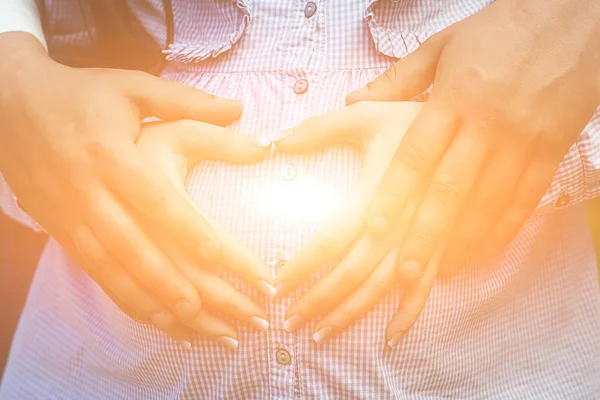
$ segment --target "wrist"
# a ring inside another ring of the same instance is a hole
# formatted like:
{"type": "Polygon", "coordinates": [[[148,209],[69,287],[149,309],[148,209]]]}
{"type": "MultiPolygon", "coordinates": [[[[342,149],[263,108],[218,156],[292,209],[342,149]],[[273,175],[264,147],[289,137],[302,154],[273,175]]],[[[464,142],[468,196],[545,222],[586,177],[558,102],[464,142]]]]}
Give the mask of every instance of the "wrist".
{"type": "Polygon", "coordinates": [[[31,64],[47,62],[51,60],[44,46],[36,37],[29,33],[25,32],[8,32],[0,34],[0,74],[5,74],[15,68],[20,68],[31,64]]]}
{"type": "Polygon", "coordinates": [[[0,85],[3,89],[0,93],[0,107],[7,100],[14,99],[14,95],[22,88],[28,88],[37,79],[33,79],[45,75],[58,64],[51,59],[42,43],[34,35],[24,32],[8,32],[0,34],[0,85]]]}

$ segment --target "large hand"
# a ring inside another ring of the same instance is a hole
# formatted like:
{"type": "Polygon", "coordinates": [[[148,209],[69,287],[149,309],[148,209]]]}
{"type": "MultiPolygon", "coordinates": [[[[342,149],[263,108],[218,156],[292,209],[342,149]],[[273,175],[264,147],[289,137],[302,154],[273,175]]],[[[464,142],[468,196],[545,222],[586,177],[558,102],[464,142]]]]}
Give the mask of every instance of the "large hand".
{"type": "MultiPolygon", "coordinates": [[[[57,64],[47,57],[39,43],[27,34],[0,34],[0,128],[0,170],[23,206],[61,244],[76,251],[86,272],[120,299],[131,298],[143,287],[162,308],[149,319],[171,318],[173,314],[185,321],[200,316],[200,299],[197,288],[142,227],[156,225],[193,254],[193,264],[203,265],[212,261],[231,260],[237,254],[237,248],[220,236],[160,169],[146,159],[135,145],[142,117],[152,115],[165,119],[196,119],[218,124],[227,124],[239,116],[242,107],[238,102],[222,101],[194,89],[137,72],[110,70],[76,70],[57,64]],[[134,288],[121,283],[125,280],[141,285],[134,288]]],[[[238,257],[236,267],[246,271],[256,285],[267,293],[273,279],[269,270],[254,258],[238,257]]],[[[144,314],[147,310],[142,308],[134,312],[144,314]]]]}
{"type": "MultiPolygon", "coordinates": [[[[345,143],[354,144],[363,150],[365,154],[361,172],[345,205],[334,214],[317,234],[287,264],[277,278],[278,286],[278,296],[284,296],[299,282],[343,251],[347,254],[330,274],[319,281],[287,310],[284,328],[290,332],[296,330],[303,323],[318,315],[328,314],[316,325],[314,339],[319,342],[342,330],[361,317],[388,292],[399,278],[395,266],[396,258],[409,221],[421,196],[421,192],[414,190],[411,194],[411,206],[406,209],[401,219],[385,234],[375,237],[367,232],[355,236],[355,231],[361,231],[364,226],[362,219],[348,219],[348,215],[360,214],[367,206],[392,160],[406,130],[422,107],[422,103],[389,103],[363,102],[344,109],[309,119],[290,131],[283,138],[275,138],[279,150],[289,152],[305,152],[345,143]]],[[[405,286],[406,291],[397,313],[390,325],[393,332],[406,332],[417,318],[427,298],[437,272],[437,262],[433,262],[420,280],[414,285],[405,286]]]]}
{"type": "Polygon", "coordinates": [[[401,60],[363,90],[348,96],[349,105],[361,100],[403,100],[419,94],[434,83],[430,98],[408,131],[370,206],[367,218],[379,221],[372,226],[392,225],[401,216],[410,195],[428,173],[433,176],[426,195],[413,220],[399,262],[409,268],[422,270],[429,260],[442,232],[447,229],[451,220],[457,220],[443,261],[443,274],[456,274],[465,263],[465,258],[481,248],[486,254],[497,252],[513,239],[537,205],[549,186],[563,156],[576,140],[598,105],[598,84],[600,33],[600,4],[592,1],[522,1],[500,0],[481,12],[457,23],[429,39],[414,53],[401,60]]]}

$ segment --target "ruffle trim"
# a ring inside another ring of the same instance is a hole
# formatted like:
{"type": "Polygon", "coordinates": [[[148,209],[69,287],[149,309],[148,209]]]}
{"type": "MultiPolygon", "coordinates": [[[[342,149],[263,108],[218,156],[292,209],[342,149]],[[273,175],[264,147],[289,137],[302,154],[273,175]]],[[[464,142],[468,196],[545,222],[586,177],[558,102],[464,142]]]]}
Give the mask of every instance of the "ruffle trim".
{"type": "Polygon", "coordinates": [[[398,59],[404,57],[415,50],[430,36],[436,32],[401,32],[400,30],[385,27],[378,19],[375,7],[380,0],[371,0],[364,12],[364,19],[367,24],[375,45],[376,51],[381,54],[398,59]]]}
{"type": "Polygon", "coordinates": [[[228,41],[220,42],[205,42],[183,43],[172,43],[163,53],[168,61],[172,61],[184,63],[196,63],[210,58],[214,58],[231,49],[243,36],[252,19],[252,12],[251,7],[247,0],[233,0],[241,13],[241,20],[235,31],[229,35],[228,41]]]}

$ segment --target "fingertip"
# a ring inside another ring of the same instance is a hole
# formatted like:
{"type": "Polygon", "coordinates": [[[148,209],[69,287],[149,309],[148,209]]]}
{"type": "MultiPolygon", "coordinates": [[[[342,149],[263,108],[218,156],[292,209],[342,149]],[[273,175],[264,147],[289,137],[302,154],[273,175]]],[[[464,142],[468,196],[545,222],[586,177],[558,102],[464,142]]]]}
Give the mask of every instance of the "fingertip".
{"type": "Polygon", "coordinates": [[[276,299],[281,299],[285,297],[290,293],[292,289],[290,285],[285,282],[281,282],[283,283],[276,284],[275,289],[276,287],[276,299]]]}
{"type": "Polygon", "coordinates": [[[268,136],[268,140],[277,145],[293,136],[295,130],[291,129],[286,129],[277,132],[271,133],[268,136]]]}
{"type": "Polygon", "coordinates": [[[362,100],[365,100],[365,96],[368,92],[368,88],[366,86],[361,88],[360,88],[346,95],[345,100],[346,107],[354,104],[362,100]]]}
{"type": "Polygon", "coordinates": [[[243,110],[243,105],[240,100],[221,98],[217,97],[215,100],[215,104],[217,104],[217,110],[215,110],[216,117],[215,120],[215,124],[225,126],[229,125],[240,118],[242,114],[243,110]]]}
{"type": "Polygon", "coordinates": [[[403,333],[401,332],[395,332],[397,333],[392,333],[388,338],[387,344],[389,348],[393,348],[396,347],[396,346],[402,338],[403,337],[403,333]]]}

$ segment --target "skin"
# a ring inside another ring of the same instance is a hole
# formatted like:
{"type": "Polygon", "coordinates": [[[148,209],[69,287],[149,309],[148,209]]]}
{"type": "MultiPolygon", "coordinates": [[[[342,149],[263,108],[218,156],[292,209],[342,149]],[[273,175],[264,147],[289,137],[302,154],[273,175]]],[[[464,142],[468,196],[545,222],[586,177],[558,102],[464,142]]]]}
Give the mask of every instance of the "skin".
{"type": "MultiPolygon", "coordinates": [[[[349,220],[344,217],[365,209],[389,166],[409,126],[422,108],[422,103],[410,102],[362,102],[338,111],[309,119],[291,130],[285,140],[275,143],[280,151],[295,153],[305,153],[341,144],[355,145],[365,155],[360,175],[345,205],[333,215],[323,228],[286,266],[276,278],[288,286],[277,286],[279,298],[285,296],[294,286],[330,260],[328,256],[341,252],[345,254],[338,266],[289,307],[285,317],[284,329],[292,333],[305,322],[322,315],[322,319],[316,324],[314,338],[319,344],[345,329],[363,316],[395,287],[400,278],[396,265],[400,245],[405,238],[406,228],[422,196],[418,190],[413,196],[399,223],[385,235],[375,238],[366,231],[347,248],[324,249],[322,245],[330,237],[338,237],[337,245],[347,242],[358,227],[353,225],[357,220],[349,220]],[[364,268],[366,264],[373,269],[364,268]]],[[[405,284],[405,293],[396,315],[389,324],[394,329],[405,333],[416,320],[428,296],[438,270],[441,247],[436,257],[419,280],[405,284]]]]}
{"type": "MultiPolygon", "coordinates": [[[[288,291],[305,275],[299,268],[315,269],[344,252],[363,236],[371,237],[372,243],[363,249],[364,255],[374,252],[381,243],[374,238],[387,238],[399,225],[414,193],[423,186],[424,194],[406,227],[407,234],[401,245],[397,265],[398,274],[410,281],[422,276],[447,232],[451,232],[441,263],[441,274],[453,276],[461,271],[468,256],[479,256],[472,249],[483,249],[483,254],[497,254],[516,236],[547,190],[564,155],[575,142],[599,104],[598,75],[600,68],[600,4],[590,1],[499,0],[484,10],[451,26],[430,38],[415,52],[394,64],[387,72],[364,88],[347,96],[347,104],[353,104],[366,100],[389,101],[408,100],[433,85],[431,95],[408,129],[383,177],[364,208],[353,210],[338,227],[345,226],[344,236],[320,234],[320,243],[307,246],[294,257],[299,260],[315,260],[309,266],[290,260],[294,270],[276,280],[288,291]]],[[[379,260],[371,260],[361,265],[365,277],[375,269],[379,260]]],[[[392,342],[402,331],[388,328],[387,339],[392,342]]],[[[347,282],[337,279],[330,287],[348,286],[347,282]]],[[[277,144],[285,147],[284,133],[277,144]]],[[[398,244],[391,241],[388,250],[398,244]]],[[[331,227],[329,233],[339,231],[331,227]]]]}
{"type": "MultiPolygon", "coordinates": [[[[219,262],[238,272],[267,295],[272,295],[273,277],[267,266],[243,249],[234,239],[223,233],[195,208],[181,190],[181,176],[169,175],[155,159],[148,159],[136,144],[143,117],[154,116],[166,120],[189,119],[206,122],[199,131],[207,136],[216,129],[207,124],[226,125],[238,118],[242,111],[240,102],[220,99],[189,87],[160,79],[140,72],[99,69],[72,69],[56,63],[49,58],[38,41],[26,33],[0,34],[0,125],[3,129],[0,139],[0,171],[26,211],[77,260],[80,267],[115,300],[125,304],[130,315],[170,329],[173,319],[204,334],[204,329],[190,322],[205,315],[200,301],[220,307],[220,299],[198,289],[198,274],[219,262]],[[173,258],[164,244],[172,241],[186,251],[186,265],[173,258]],[[138,298],[140,293],[146,293],[145,301],[138,298]],[[151,228],[160,225],[160,233],[151,228]]],[[[215,148],[214,154],[230,161],[240,161],[231,156],[231,148],[215,148]]],[[[197,160],[199,154],[180,153],[191,159],[197,160]]],[[[264,143],[258,144],[262,156],[266,152],[264,143]]],[[[251,303],[243,310],[250,311],[251,303]]]]}

